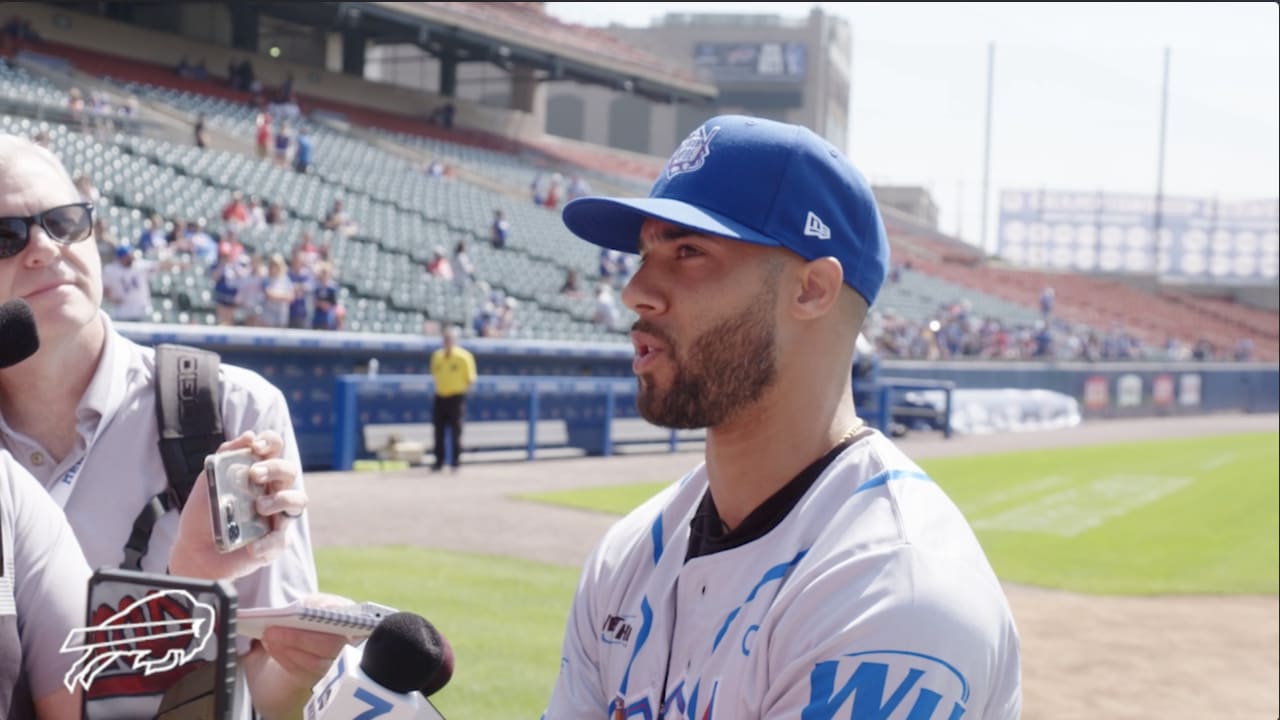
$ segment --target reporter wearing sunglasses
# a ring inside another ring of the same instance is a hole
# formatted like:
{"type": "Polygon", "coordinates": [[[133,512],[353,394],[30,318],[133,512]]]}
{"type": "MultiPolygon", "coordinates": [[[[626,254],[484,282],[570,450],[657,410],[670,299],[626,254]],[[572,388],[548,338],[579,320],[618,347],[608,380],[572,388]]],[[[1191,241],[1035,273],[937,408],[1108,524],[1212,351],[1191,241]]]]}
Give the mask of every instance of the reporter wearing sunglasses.
{"type": "MultiPolygon", "coordinates": [[[[0,456],[6,451],[46,489],[65,514],[90,567],[121,566],[135,517],[167,487],[155,419],[154,352],[120,335],[102,309],[102,265],[93,235],[94,208],[82,197],[56,155],[24,138],[0,134],[0,304],[19,297],[30,305],[40,338],[36,354],[0,371],[0,456]]],[[[307,516],[277,520],[269,543],[222,557],[214,550],[206,512],[196,519],[174,507],[157,519],[140,570],[167,574],[173,550],[175,574],[232,580],[244,606],[276,606],[296,600],[318,604],[336,600],[318,594],[307,516]]],[[[258,506],[275,519],[301,512],[306,503],[295,436],[284,396],[256,372],[221,363],[221,408],[228,445],[255,448],[275,507],[258,506]]],[[[274,627],[260,640],[239,639],[240,667],[255,709],[265,718],[297,716],[315,684],[344,645],[340,637],[274,627]]],[[[168,679],[159,674],[136,679],[154,684],[131,696],[90,697],[96,717],[154,717],[168,679]]],[[[0,658],[20,658],[34,638],[25,636],[17,649],[0,616],[0,658]]],[[[65,593],[84,593],[84,583],[66,579],[65,593]]],[[[246,719],[252,713],[246,699],[235,715],[246,719]]],[[[31,683],[32,698],[52,691],[31,683]]],[[[8,674],[0,667],[0,698],[8,674]]],[[[196,486],[192,499],[206,493],[196,486]]]]}

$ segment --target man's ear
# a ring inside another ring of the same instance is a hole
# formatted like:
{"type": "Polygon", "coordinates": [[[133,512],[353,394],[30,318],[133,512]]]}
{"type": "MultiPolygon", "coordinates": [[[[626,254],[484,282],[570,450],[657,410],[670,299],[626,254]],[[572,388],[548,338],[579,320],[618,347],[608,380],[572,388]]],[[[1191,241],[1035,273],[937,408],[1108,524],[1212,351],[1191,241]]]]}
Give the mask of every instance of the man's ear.
{"type": "Polygon", "coordinates": [[[792,304],[792,313],[799,319],[812,319],[823,316],[832,310],[838,299],[843,286],[843,270],[839,261],[833,257],[824,257],[803,263],[797,269],[797,291],[792,304]]]}

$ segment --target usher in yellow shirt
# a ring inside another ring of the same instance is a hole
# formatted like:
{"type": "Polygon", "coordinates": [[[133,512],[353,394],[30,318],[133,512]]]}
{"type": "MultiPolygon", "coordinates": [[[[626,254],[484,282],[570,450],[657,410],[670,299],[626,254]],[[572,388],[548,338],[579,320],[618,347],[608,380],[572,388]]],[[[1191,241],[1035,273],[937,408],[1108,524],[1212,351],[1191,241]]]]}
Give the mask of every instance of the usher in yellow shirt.
{"type": "Polygon", "coordinates": [[[473,355],[468,351],[455,345],[447,355],[444,348],[436,350],[431,354],[430,369],[435,385],[435,394],[439,397],[449,397],[463,394],[476,379],[477,373],[473,355]]]}

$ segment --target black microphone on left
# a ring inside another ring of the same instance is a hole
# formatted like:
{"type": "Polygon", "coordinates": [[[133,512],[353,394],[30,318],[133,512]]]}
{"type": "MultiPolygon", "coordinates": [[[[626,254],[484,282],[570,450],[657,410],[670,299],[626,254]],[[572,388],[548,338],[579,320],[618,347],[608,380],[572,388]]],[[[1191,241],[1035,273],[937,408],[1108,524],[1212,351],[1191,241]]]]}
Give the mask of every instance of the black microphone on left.
{"type": "Polygon", "coordinates": [[[346,647],[334,662],[326,676],[316,685],[314,693],[304,709],[304,717],[310,720],[352,720],[376,717],[380,720],[444,720],[426,697],[443,687],[451,678],[453,671],[453,652],[448,642],[425,618],[410,612],[397,612],[383,618],[362,645],[346,647]]]}
{"type": "Polygon", "coordinates": [[[39,340],[33,313],[28,303],[20,297],[0,304],[0,369],[15,365],[25,360],[35,353],[39,347],[39,340]]]}

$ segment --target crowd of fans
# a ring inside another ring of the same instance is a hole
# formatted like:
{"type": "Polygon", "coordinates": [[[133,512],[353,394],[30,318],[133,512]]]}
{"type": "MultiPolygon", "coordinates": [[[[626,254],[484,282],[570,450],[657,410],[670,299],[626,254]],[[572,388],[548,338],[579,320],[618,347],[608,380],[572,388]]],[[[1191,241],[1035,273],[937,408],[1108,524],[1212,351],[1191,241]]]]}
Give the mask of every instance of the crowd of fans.
{"type": "MultiPolygon", "coordinates": [[[[222,210],[218,232],[210,231],[204,219],[163,219],[158,213],[145,220],[138,238],[115,238],[101,216],[96,222],[95,234],[104,267],[104,308],[113,319],[149,321],[154,317],[151,296],[152,279],[161,272],[184,271],[208,279],[217,325],[329,330],[341,329],[345,316],[338,275],[327,244],[317,244],[312,233],[304,231],[287,253],[256,253],[245,247],[237,237],[245,231],[281,223],[285,219],[282,209],[234,191],[222,210]]],[[[96,189],[85,175],[75,180],[86,200],[94,200],[96,189]]],[[[332,228],[321,226],[320,233],[332,233],[332,228]]],[[[187,305],[197,304],[188,296],[187,305]]]]}
{"type": "Polygon", "coordinates": [[[865,332],[881,357],[916,360],[946,360],[967,359],[1065,361],[1200,360],[1249,360],[1252,356],[1252,342],[1244,338],[1232,348],[1219,347],[1204,338],[1190,345],[1170,336],[1161,347],[1148,346],[1119,322],[1103,330],[1071,323],[1050,313],[1032,323],[1013,323],[992,317],[981,317],[973,313],[967,298],[942,304],[928,320],[911,319],[897,313],[890,307],[872,309],[865,332]]]}

